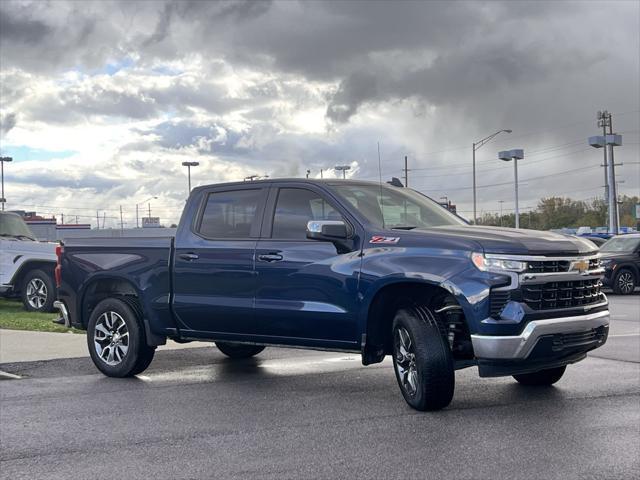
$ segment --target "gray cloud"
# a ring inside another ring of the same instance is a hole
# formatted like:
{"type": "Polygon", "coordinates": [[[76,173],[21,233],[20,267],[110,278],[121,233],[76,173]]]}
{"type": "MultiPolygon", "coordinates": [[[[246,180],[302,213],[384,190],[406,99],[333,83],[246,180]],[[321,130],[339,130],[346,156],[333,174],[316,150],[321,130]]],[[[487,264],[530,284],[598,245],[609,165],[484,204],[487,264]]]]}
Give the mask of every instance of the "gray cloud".
{"type": "MultiPolygon", "coordinates": [[[[377,178],[376,141],[382,141],[384,176],[400,175],[400,159],[408,153],[413,168],[451,168],[449,177],[419,177],[431,170],[416,171],[415,186],[450,193],[468,204],[470,191],[459,190],[469,184],[469,149],[442,151],[472,142],[500,128],[512,128],[515,134],[498,138],[478,154],[490,169],[479,173],[479,183],[499,183],[509,172],[493,164],[497,148],[523,147],[529,151],[586,138],[595,132],[594,112],[602,107],[626,114],[615,119],[627,142],[619,156],[637,156],[640,100],[638,46],[640,42],[637,2],[607,2],[607,28],[603,28],[602,2],[460,2],[290,2],[147,2],[30,2],[4,1],[0,3],[0,111],[4,120],[19,111],[19,128],[2,128],[9,135],[33,125],[76,125],[90,121],[104,125],[135,120],[156,126],[132,132],[140,137],[118,147],[122,156],[141,154],[175,155],[188,146],[200,155],[233,163],[256,173],[287,175],[358,160],[360,177],[377,178]],[[292,127],[297,112],[324,111],[329,129],[304,134],[292,127]],[[117,64],[127,58],[133,63],[111,79],[96,79],[108,64],[117,64]],[[82,81],[67,81],[62,75],[72,69],[88,76],[82,81]],[[150,80],[155,71],[163,79],[159,83],[150,80]],[[47,82],[47,88],[37,89],[37,82],[47,82]]],[[[593,151],[573,155],[559,148],[560,160],[523,167],[523,177],[599,162],[593,151]]],[[[601,176],[589,183],[577,174],[534,184],[522,192],[532,198],[599,184],[601,176]]],[[[510,198],[509,186],[481,191],[483,203],[510,198]]],[[[155,180],[170,192],[170,179],[155,180]]],[[[625,186],[638,186],[632,177],[625,186]]]]}
{"type": "Polygon", "coordinates": [[[15,127],[17,119],[17,114],[12,112],[5,115],[0,115],[0,133],[4,134],[8,133],[11,129],[15,127]]]}

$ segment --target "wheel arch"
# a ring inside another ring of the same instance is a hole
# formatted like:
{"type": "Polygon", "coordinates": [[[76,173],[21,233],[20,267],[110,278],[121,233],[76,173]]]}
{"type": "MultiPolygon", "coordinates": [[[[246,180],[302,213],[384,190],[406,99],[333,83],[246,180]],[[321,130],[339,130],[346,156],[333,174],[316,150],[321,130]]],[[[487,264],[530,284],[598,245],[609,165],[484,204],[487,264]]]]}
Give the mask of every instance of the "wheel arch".
{"type": "Polygon", "coordinates": [[[54,276],[55,262],[44,260],[35,259],[31,260],[27,260],[20,265],[14,274],[11,282],[14,293],[20,293],[24,279],[28,273],[34,270],[42,270],[49,274],[54,285],[55,286],[54,276]]]}
{"type": "Polygon", "coordinates": [[[166,338],[153,333],[150,327],[149,321],[143,307],[141,292],[137,287],[130,279],[113,275],[105,276],[101,275],[92,279],[82,288],[82,292],[79,296],[80,300],[79,308],[81,325],[86,329],[93,309],[103,300],[109,298],[118,298],[124,300],[138,315],[143,326],[147,343],[150,346],[157,346],[166,343],[166,338]]]}
{"type": "MultiPolygon", "coordinates": [[[[469,326],[465,317],[464,302],[460,301],[460,291],[450,284],[445,282],[440,283],[406,278],[400,278],[380,286],[371,296],[364,309],[366,334],[362,347],[363,363],[365,365],[382,361],[385,355],[391,353],[391,327],[395,313],[398,309],[411,304],[420,305],[434,301],[455,311],[459,317],[456,322],[463,335],[469,335],[469,326]]],[[[444,322],[444,318],[439,316],[438,320],[444,322]]],[[[445,326],[441,330],[443,334],[445,326]]]]}

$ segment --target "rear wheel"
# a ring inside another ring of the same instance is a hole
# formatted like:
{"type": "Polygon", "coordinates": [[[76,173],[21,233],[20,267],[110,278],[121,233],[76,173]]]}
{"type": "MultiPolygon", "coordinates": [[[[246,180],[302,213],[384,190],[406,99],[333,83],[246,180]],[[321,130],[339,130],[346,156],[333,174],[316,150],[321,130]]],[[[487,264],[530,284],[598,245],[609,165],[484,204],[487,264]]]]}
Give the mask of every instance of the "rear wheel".
{"type": "Polygon", "coordinates": [[[637,281],[633,272],[627,269],[623,269],[618,272],[615,277],[613,283],[612,287],[613,291],[617,294],[624,295],[628,295],[633,293],[635,289],[637,281]]]}
{"type": "Polygon", "coordinates": [[[534,386],[548,386],[553,384],[560,380],[566,369],[566,365],[561,367],[553,368],[531,373],[515,375],[513,376],[520,384],[534,386]]]}
{"type": "Polygon", "coordinates": [[[147,345],[143,327],[137,309],[133,308],[129,301],[125,301],[115,298],[110,298],[102,301],[96,306],[91,315],[87,330],[87,341],[90,354],[95,365],[104,374],[111,377],[126,377],[138,374],[145,370],[151,362],[156,349],[147,345]]]}
{"type": "Polygon", "coordinates": [[[21,293],[23,304],[26,310],[37,312],[52,312],[56,293],[54,283],[50,274],[42,270],[37,269],[29,272],[25,275],[21,288],[21,293]]]}
{"type": "Polygon", "coordinates": [[[393,361],[395,374],[402,394],[406,402],[413,408],[421,411],[442,409],[451,402],[454,391],[455,378],[453,360],[450,350],[441,335],[433,313],[427,307],[417,307],[398,310],[393,322],[393,361]]]}
{"type": "Polygon", "coordinates": [[[254,345],[250,345],[242,344],[231,342],[215,342],[216,347],[224,354],[229,357],[235,359],[249,358],[254,356],[262,352],[265,348],[264,346],[254,345]]]}

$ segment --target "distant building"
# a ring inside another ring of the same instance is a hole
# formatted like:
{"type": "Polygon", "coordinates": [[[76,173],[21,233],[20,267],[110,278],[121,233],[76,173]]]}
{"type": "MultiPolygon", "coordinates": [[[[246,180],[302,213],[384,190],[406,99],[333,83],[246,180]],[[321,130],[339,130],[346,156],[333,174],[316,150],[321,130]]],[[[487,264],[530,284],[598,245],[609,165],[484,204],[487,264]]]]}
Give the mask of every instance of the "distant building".
{"type": "Polygon", "coordinates": [[[439,204],[448,210],[452,213],[457,214],[457,207],[454,203],[453,205],[450,200],[446,202],[438,202],[439,204]]]}

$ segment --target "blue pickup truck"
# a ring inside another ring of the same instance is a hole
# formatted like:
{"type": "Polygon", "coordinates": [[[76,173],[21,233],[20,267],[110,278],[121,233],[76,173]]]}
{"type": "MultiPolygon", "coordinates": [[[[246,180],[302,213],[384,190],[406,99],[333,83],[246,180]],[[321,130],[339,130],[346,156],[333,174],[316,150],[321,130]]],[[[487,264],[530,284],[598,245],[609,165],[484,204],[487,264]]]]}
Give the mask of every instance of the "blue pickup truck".
{"type": "Polygon", "coordinates": [[[88,349],[97,368],[108,376],[123,377],[140,373],[150,365],[156,347],[167,341],[214,341],[221,352],[234,359],[253,357],[269,345],[361,353],[363,365],[375,364],[390,354],[401,393],[411,408],[431,411],[448,406],[454,394],[455,370],[477,365],[481,377],[512,375],[524,385],[551,385],[560,379],[567,365],[584,359],[587,352],[606,343],[609,323],[608,301],[601,290],[602,269],[596,247],[585,239],[545,232],[470,225],[420,193],[407,188],[361,181],[288,179],[200,186],[191,192],[174,238],[70,239],[58,248],[56,275],[59,308],[66,324],[87,330],[88,349]]]}

